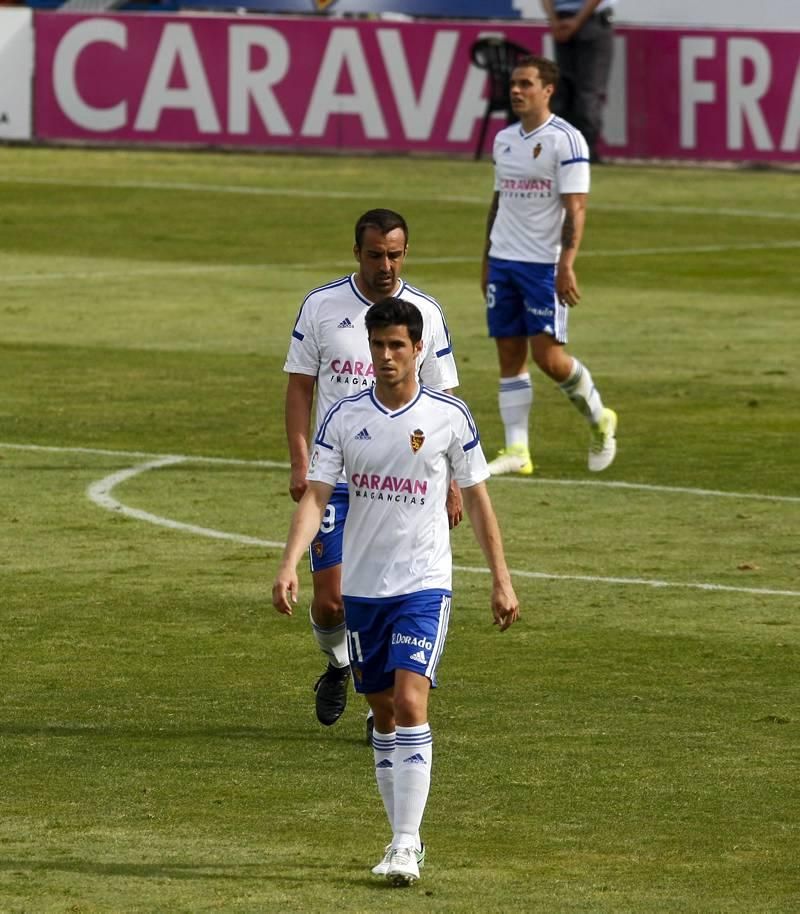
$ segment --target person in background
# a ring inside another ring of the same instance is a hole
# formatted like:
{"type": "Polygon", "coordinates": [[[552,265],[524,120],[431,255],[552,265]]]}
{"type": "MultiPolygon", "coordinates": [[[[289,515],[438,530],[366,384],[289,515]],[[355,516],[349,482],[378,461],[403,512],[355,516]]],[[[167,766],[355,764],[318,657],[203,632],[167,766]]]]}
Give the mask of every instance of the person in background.
{"type": "Polygon", "coordinates": [[[559,87],[553,100],[552,110],[579,130],[588,142],[591,163],[598,164],[601,160],[597,147],[602,133],[603,117],[613,53],[613,13],[616,0],[541,0],[555,43],[555,58],[561,73],[559,87]]]}
{"type": "Polygon", "coordinates": [[[558,65],[543,57],[520,57],[510,77],[511,107],[521,120],[497,133],[494,144],[495,189],[488,214],[481,283],[486,302],[489,335],[495,339],[500,371],[498,404],[505,431],[505,446],[488,466],[492,475],[534,473],[529,442],[529,417],[533,402],[533,388],[528,368],[529,352],[538,368],[556,383],[590,426],[588,469],[595,472],[605,470],[616,457],[617,414],[605,407],[587,366],[566,352],[568,310],[581,299],[574,268],[583,233],[590,180],[587,142],[576,128],[550,112],[550,101],[558,82],[558,65]]]}

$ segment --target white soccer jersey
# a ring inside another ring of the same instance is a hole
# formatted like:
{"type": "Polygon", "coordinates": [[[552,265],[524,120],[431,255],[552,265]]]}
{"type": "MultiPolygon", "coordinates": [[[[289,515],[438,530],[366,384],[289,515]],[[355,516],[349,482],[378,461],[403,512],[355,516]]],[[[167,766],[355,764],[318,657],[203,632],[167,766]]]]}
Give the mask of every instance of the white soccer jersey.
{"type": "MultiPolygon", "coordinates": [[[[374,385],[374,373],[364,320],[371,303],[358,291],[353,274],[311,291],[304,300],[293,329],[284,371],[314,376],[317,380],[315,430],[319,428],[328,409],[339,400],[374,385]]],[[[458,375],[448,330],[442,310],[435,300],[401,280],[396,296],[417,305],[423,316],[423,349],[418,361],[419,378],[426,386],[439,390],[453,389],[458,385],[458,375]]]]}
{"type": "Polygon", "coordinates": [[[315,442],[307,478],[335,485],[344,469],[349,493],[349,509],[344,528],[342,592],[350,597],[376,599],[406,595],[428,589],[452,589],[452,562],[448,521],[445,504],[451,477],[462,487],[473,486],[489,477],[476,426],[467,406],[460,399],[421,386],[412,402],[392,413],[378,401],[372,389],[341,400],[327,413],[315,442]]]}
{"type": "Polygon", "coordinates": [[[582,134],[563,119],[553,115],[541,126],[527,135],[518,122],[500,131],[494,140],[495,189],[499,194],[499,206],[490,236],[490,256],[502,259],[536,263],[556,263],[560,255],[563,212],[561,194],[590,192],[590,172],[588,147],[582,134]]]}

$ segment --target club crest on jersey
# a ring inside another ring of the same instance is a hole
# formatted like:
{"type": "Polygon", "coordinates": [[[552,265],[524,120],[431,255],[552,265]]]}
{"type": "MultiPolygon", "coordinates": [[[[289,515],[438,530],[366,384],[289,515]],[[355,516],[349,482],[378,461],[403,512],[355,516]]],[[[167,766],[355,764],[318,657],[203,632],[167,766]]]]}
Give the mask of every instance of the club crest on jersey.
{"type": "Polygon", "coordinates": [[[321,558],[323,554],[324,550],[324,544],[319,540],[314,541],[311,547],[314,554],[317,558],[321,558]]]}
{"type": "Polygon", "coordinates": [[[542,147],[541,143],[537,143],[532,152],[532,155],[534,159],[538,158],[542,151],[542,147]]]}
{"type": "Polygon", "coordinates": [[[416,454],[420,450],[424,443],[425,439],[424,431],[420,429],[415,429],[410,435],[410,442],[412,451],[416,454]]]}

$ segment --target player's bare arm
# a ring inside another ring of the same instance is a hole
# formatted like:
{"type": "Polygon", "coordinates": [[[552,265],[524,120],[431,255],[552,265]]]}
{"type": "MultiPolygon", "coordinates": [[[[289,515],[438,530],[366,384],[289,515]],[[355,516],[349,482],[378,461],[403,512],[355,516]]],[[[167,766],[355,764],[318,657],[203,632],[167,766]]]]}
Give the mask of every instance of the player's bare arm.
{"type": "Polygon", "coordinates": [[[293,501],[299,502],[307,488],[306,475],[308,468],[308,438],[316,377],[292,372],[288,378],[285,402],[285,424],[290,460],[290,475],[289,490],[293,501]]]}
{"type": "MultiPolygon", "coordinates": [[[[460,487],[453,479],[450,483],[446,500],[446,509],[448,517],[449,528],[453,529],[459,525],[463,519],[463,500],[461,494],[460,487]]],[[[454,396],[453,389],[448,389],[443,392],[454,396]]]]}
{"type": "Polygon", "coordinates": [[[481,285],[482,292],[485,298],[488,284],[488,260],[490,245],[490,235],[497,215],[499,203],[499,192],[494,192],[487,217],[486,236],[486,240],[482,262],[481,285]]]}
{"type": "Polygon", "coordinates": [[[292,607],[298,600],[299,587],[296,569],[297,563],[308,548],[319,528],[323,518],[325,509],[333,491],[333,486],[322,482],[310,481],[293,515],[286,546],[282,558],[280,567],[272,587],[272,603],[278,612],[292,616],[292,607]]]}
{"type": "Polygon", "coordinates": [[[505,630],[519,618],[519,603],[513,588],[505,559],[499,525],[485,483],[480,483],[474,486],[462,489],[464,504],[472,526],[475,537],[484,555],[492,575],[492,590],[491,605],[494,624],[498,625],[501,631],[505,630]]]}
{"type": "Polygon", "coordinates": [[[577,304],[580,299],[580,294],[574,269],[575,262],[583,235],[586,214],[587,194],[563,194],[561,198],[564,209],[561,237],[561,252],[558,263],[556,278],[556,292],[561,303],[571,307],[577,304]]]}
{"type": "Polygon", "coordinates": [[[449,528],[453,529],[459,525],[463,519],[463,501],[460,488],[455,481],[451,481],[446,500],[446,507],[448,518],[449,528]]]}
{"type": "Polygon", "coordinates": [[[549,23],[554,39],[559,42],[569,41],[585,24],[603,0],[586,0],[581,8],[573,16],[562,18],[556,16],[553,0],[542,0],[542,5],[549,23]]]}

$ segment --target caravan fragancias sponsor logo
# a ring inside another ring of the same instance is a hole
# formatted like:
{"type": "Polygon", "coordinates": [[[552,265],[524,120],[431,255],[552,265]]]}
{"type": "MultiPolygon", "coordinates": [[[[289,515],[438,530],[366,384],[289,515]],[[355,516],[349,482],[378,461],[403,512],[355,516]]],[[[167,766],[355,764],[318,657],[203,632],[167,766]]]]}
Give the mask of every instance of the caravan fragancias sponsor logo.
{"type": "Polygon", "coordinates": [[[360,473],[356,472],[351,475],[351,482],[356,489],[364,489],[376,492],[386,492],[425,496],[427,492],[427,480],[421,480],[387,475],[360,473]]]}

